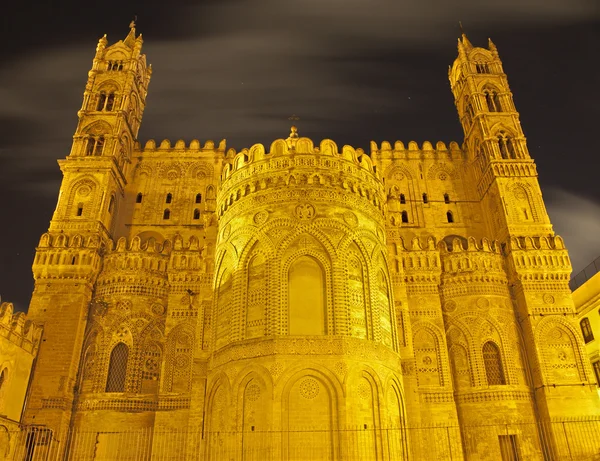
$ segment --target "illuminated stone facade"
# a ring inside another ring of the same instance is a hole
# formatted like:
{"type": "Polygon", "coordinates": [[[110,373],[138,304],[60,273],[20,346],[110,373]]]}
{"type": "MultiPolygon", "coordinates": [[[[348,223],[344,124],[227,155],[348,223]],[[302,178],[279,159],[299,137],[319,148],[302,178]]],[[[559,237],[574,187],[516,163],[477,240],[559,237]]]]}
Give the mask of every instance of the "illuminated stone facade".
{"type": "Polygon", "coordinates": [[[573,298],[579,318],[579,325],[585,344],[586,351],[598,384],[598,393],[600,397],[600,271],[590,277],[573,292],[573,298]]]}
{"type": "MultiPolygon", "coordinates": [[[[143,149],[137,140],[151,74],[141,50],[142,40],[133,27],[126,39],[110,46],[101,38],[89,77],[70,155],[59,163],[64,176],[56,209],[47,234],[42,235],[32,267],[36,283],[28,315],[45,325],[45,342],[41,348],[25,418],[64,434],[68,429],[95,432],[94,450],[102,451],[111,431],[147,430],[150,435],[136,444],[124,438],[118,452],[156,450],[170,429],[218,434],[202,447],[202,456],[216,460],[219,447],[237,438],[227,435],[260,432],[283,434],[268,447],[271,459],[308,459],[302,448],[311,445],[311,459],[351,459],[353,447],[344,442],[344,430],[358,427],[373,435],[364,442],[362,459],[401,459],[414,441],[404,428],[428,425],[473,426],[521,421],[525,428],[511,433],[523,459],[543,459],[535,423],[541,419],[587,416],[600,412],[593,373],[586,358],[568,285],[571,266],[561,238],[554,235],[497,49],[474,48],[463,35],[449,77],[465,136],[464,144],[372,143],[370,153],[324,139],[317,146],[293,127],[288,139],[277,139],[267,148],[259,144],[237,152],[220,142],[148,141],[143,149]],[[380,435],[378,429],[393,429],[397,444],[380,435]],[[320,430],[307,441],[303,429],[320,430]]],[[[500,433],[485,438],[454,440],[460,448],[435,459],[458,459],[467,445],[470,460],[500,459],[500,433]]],[[[235,443],[230,459],[240,459],[249,446],[235,443]]],[[[199,441],[189,437],[169,449],[182,451],[199,441]]],[[[74,443],[71,453],[84,460],[86,447],[74,443]]]]}
{"type": "Polygon", "coordinates": [[[43,329],[29,320],[23,312],[15,313],[12,303],[5,302],[0,304],[0,460],[12,460],[16,447],[17,439],[14,435],[19,431],[21,418],[25,403],[32,369],[39,347],[43,329]]]}

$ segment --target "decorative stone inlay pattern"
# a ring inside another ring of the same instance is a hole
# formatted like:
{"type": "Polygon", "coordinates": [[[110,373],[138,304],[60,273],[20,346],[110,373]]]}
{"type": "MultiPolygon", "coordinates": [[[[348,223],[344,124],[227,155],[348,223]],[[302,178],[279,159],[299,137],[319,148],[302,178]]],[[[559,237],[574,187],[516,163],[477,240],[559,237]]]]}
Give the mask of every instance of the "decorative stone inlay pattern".
{"type": "Polygon", "coordinates": [[[300,395],[307,399],[313,399],[317,397],[320,391],[320,384],[316,379],[312,378],[304,378],[300,384],[300,395]]]}

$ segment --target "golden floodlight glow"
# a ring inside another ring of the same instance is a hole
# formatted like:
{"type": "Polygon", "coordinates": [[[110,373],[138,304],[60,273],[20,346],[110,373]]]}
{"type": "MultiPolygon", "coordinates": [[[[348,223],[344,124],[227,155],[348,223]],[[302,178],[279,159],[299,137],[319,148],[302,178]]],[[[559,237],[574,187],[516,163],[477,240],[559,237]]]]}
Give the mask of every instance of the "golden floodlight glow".
{"type": "Polygon", "coordinates": [[[590,459],[599,452],[600,407],[594,374],[586,356],[569,286],[571,265],[561,237],[554,235],[497,47],[474,48],[464,34],[458,41],[458,56],[448,73],[464,135],[464,143],[371,142],[370,152],[324,139],[318,143],[302,135],[302,122],[294,114],[290,136],[236,152],[221,142],[148,141],[143,149],[137,139],[151,75],[133,22],[128,37],[108,47],[106,36],[100,40],[89,76],[71,153],[59,163],[64,176],[56,211],[36,250],[33,268],[35,287],[27,317],[45,328],[24,410],[22,432],[11,439],[10,459],[134,460],[508,460],[590,459]]]}

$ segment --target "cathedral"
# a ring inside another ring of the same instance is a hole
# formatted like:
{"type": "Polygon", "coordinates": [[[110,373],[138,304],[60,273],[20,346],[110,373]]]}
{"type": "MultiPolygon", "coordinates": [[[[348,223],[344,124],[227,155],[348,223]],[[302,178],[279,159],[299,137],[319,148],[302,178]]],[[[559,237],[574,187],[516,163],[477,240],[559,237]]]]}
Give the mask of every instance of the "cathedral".
{"type": "Polygon", "coordinates": [[[594,374],[585,353],[569,285],[571,266],[562,238],[554,234],[498,50],[490,39],[487,48],[474,47],[464,34],[447,74],[465,139],[460,143],[372,142],[368,150],[305,138],[296,126],[268,146],[257,144],[236,152],[223,141],[138,141],[152,71],[133,23],[125,39],[109,45],[106,36],[99,41],[85,88],[71,151],[58,162],[64,176],[49,229],[41,236],[32,267],[35,284],[27,318],[44,329],[21,421],[25,436],[18,459],[119,460],[526,460],[599,459],[600,407],[594,374]]]}

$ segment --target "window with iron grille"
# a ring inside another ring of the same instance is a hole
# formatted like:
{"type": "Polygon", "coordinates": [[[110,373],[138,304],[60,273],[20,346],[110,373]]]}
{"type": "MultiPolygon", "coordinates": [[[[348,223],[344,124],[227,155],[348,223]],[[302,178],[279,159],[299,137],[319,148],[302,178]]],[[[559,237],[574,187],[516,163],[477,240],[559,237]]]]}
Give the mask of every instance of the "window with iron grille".
{"type": "Polygon", "coordinates": [[[502,461],[518,461],[521,459],[518,452],[517,441],[517,436],[513,434],[509,435],[498,435],[499,440],[502,459],[502,461]]]}
{"type": "Polygon", "coordinates": [[[106,392],[125,392],[125,383],[129,350],[127,346],[123,343],[118,343],[113,349],[111,353],[110,358],[106,388],[106,392]]]}
{"type": "Polygon", "coordinates": [[[588,317],[581,319],[580,324],[581,329],[584,339],[585,343],[591,342],[594,338],[590,323],[588,317]]]}
{"type": "Polygon", "coordinates": [[[596,377],[596,382],[598,387],[600,387],[600,360],[599,360],[592,362],[593,369],[596,377]]]}
{"type": "Polygon", "coordinates": [[[488,384],[489,385],[502,385],[506,384],[502,366],[501,356],[500,351],[497,345],[490,340],[483,345],[483,353],[484,363],[488,384]]]}

